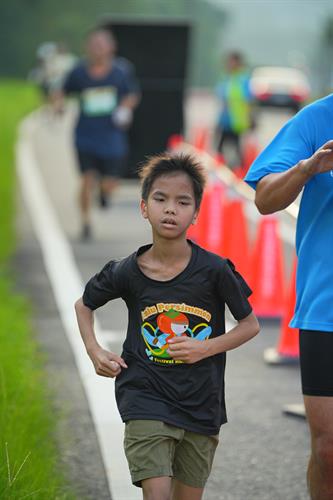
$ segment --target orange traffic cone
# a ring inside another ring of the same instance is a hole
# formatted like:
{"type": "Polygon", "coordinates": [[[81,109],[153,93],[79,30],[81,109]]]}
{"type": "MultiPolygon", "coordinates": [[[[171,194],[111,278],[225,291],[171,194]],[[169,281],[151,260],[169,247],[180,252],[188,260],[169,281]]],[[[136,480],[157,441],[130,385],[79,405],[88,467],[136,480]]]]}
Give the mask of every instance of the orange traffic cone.
{"type": "Polygon", "coordinates": [[[233,172],[239,179],[243,179],[245,177],[246,173],[246,172],[243,166],[239,166],[234,168],[233,167],[233,172]]]}
{"type": "Polygon", "coordinates": [[[187,238],[191,240],[196,243],[198,242],[198,229],[197,231],[198,226],[197,223],[195,224],[193,224],[188,228],[187,233],[187,238]]]}
{"type": "Polygon", "coordinates": [[[299,358],[299,330],[294,328],[289,327],[289,322],[291,321],[294,311],[296,300],[296,260],[295,258],[291,281],[289,287],[281,328],[279,340],[276,348],[269,348],[264,353],[264,358],[267,363],[272,364],[282,364],[294,362],[298,362],[299,358]]]}
{"type": "Polygon", "coordinates": [[[214,155],[214,157],[215,161],[218,168],[220,165],[226,165],[226,161],[224,155],[222,153],[218,152],[214,155]]]}
{"type": "Polygon", "coordinates": [[[223,239],[224,210],[225,198],[225,188],[221,181],[215,181],[211,188],[209,200],[209,208],[206,233],[202,241],[202,245],[208,250],[215,253],[219,253],[220,251],[223,239]]]}
{"type": "Polygon", "coordinates": [[[209,210],[211,185],[208,185],[204,192],[200,207],[199,214],[196,223],[190,226],[187,232],[187,237],[189,238],[199,245],[204,246],[207,229],[209,222],[209,210]]]}
{"type": "Polygon", "coordinates": [[[216,181],[210,184],[204,193],[196,225],[191,226],[187,234],[192,239],[201,246],[206,249],[213,252],[218,253],[221,247],[221,243],[223,236],[222,230],[223,218],[223,211],[225,191],[224,185],[220,181],[216,181]]]}
{"type": "Polygon", "coordinates": [[[193,138],[193,144],[195,148],[201,151],[208,151],[209,147],[209,132],[207,127],[197,127],[195,130],[193,138]]]}
{"type": "Polygon", "coordinates": [[[280,355],[299,358],[299,330],[295,328],[291,328],[289,324],[293,316],[295,307],[296,299],[296,262],[295,260],[292,276],[291,282],[289,287],[286,306],[282,324],[282,329],[280,338],[277,349],[280,355]]]}
{"type": "Polygon", "coordinates": [[[245,176],[249,168],[254,161],[257,157],[259,153],[259,147],[258,142],[256,137],[254,133],[249,133],[244,139],[242,154],[242,158],[243,176],[245,176]]]}
{"type": "Polygon", "coordinates": [[[174,134],[170,136],[167,142],[167,149],[171,151],[172,151],[179,148],[179,147],[184,141],[184,139],[182,135],[178,134],[174,134]]]}
{"type": "Polygon", "coordinates": [[[255,244],[252,262],[252,282],[253,294],[250,300],[252,304],[255,314],[261,317],[282,317],[284,310],[284,294],[285,290],[284,277],[284,265],[282,245],[277,232],[278,226],[278,221],[275,215],[263,216],[259,225],[258,235],[255,244]]]}
{"type": "Polygon", "coordinates": [[[243,198],[233,198],[228,201],[225,206],[224,212],[223,241],[222,254],[232,260],[238,270],[247,281],[250,281],[250,263],[248,229],[243,207],[243,198]]]}

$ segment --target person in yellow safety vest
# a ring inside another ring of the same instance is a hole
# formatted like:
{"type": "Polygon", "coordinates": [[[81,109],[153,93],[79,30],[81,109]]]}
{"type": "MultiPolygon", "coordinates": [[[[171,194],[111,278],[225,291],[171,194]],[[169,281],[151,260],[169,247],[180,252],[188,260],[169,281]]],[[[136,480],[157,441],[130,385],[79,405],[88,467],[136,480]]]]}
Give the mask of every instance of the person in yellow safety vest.
{"type": "Polygon", "coordinates": [[[241,53],[235,51],[228,54],[226,62],[226,73],[217,84],[216,89],[216,93],[222,104],[222,108],[218,118],[217,128],[218,140],[217,150],[224,154],[227,164],[232,168],[240,166],[242,162],[241,143],[241,136],[250,129],[252,125],[251,114],[251,95],[249,81],[249,75],[245,67],[243,57],[241,53]]]}

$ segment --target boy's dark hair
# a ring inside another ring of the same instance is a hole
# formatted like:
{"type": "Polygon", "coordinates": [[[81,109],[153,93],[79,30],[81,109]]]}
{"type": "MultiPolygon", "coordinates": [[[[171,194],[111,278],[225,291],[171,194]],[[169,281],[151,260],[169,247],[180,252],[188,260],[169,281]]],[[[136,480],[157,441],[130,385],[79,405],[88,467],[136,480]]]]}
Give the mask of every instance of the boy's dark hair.
{"type": "Polygon", "coordinates": [[[139,167],[139,177],[142,183],[141,190],[141,195],[143,200],[147,201],[153,182],[160,176],[178,173],[184,173],[188,175],[192,183],[193,187],[196,208],[199,208],[201,202],[206,181],[206,175],[204,167],[192,156],[188,154],[181,154],[173,155],[166,153],[152,156],[148,158],[148,160],[139,167]]]}

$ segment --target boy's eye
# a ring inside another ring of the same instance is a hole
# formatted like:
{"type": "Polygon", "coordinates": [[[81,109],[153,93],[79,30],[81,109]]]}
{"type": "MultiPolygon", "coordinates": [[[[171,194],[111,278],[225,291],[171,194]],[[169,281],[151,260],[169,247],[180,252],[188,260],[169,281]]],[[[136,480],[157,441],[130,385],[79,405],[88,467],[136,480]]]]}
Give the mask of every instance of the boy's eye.
{"type": "Polygon", "coordinates": [[[155,201],[159,201],[160,202],[164,201],[164,198],[160,197],[156,197],[155,195],[154,199],[155,201]]]}
{"type": "Polygon", "coordinates": [[[186,206],[190,204],[189,202],[185,201],[180,201],[181,206],[182,205],[185,205],[186,206]]]}

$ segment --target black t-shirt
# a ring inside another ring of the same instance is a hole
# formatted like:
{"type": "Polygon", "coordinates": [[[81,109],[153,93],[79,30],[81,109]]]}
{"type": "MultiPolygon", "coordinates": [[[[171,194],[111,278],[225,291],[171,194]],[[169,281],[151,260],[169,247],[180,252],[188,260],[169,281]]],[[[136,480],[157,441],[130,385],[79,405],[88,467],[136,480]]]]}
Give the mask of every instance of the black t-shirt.
{"type": "Polygon", "coordinates": [[[144,419],[160,420],[187,430],[209,435],[218,433],[220,426],[227,421],[224,394],[224,375],[226,354],[222,353],[205,359],[193,364],[186,364],[172,359],[167,352],[167,342],[173,335],[185,335],[201,340],[212,338],[225,333],[225,303],[237,321],[249,315],[252,309],[247,299],[251,292],[245,281],[236,271],[232,263],[192,243],[192,255],[187,267],[177,276],[167,281],[158,281],[148,278],[140,269],[137,263],[137,256],[146,251],[151,245],[144,246],[130,256],[119,261],[111,261],[87,283],[83,297],[83,303],[93,311],[110,300],[121,297],[126,302],[129,313],[128,329],[122,355],[128,366],[116,379],[116,398],[119,411],[123,420],[144,419]]]}

